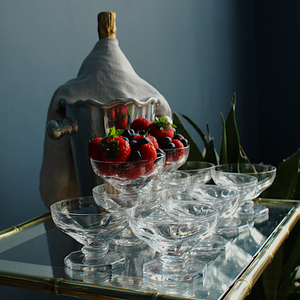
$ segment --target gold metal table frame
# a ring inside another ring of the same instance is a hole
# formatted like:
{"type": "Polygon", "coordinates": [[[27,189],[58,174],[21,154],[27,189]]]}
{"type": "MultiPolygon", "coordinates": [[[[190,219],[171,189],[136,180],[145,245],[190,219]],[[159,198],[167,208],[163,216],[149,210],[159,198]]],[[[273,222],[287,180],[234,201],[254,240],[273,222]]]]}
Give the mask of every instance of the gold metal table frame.
{"type": "MultiPolygon", "coordinates": [[[[204,299],[198,295],[194,297],[135,289],[130,286],[116,286],[83,281],[70,278],[65,274],[61,255],[66,254],[76,246],[71,239],[57,229],[53,224],[50,213],[48,213],[0,232],[0,284],[15,287],[29,289],[62,295],[66,295],[89,299],[174,299],[204,299]],[[60,255],[55,254],[60,251],[60,255]]],[[[300,218],[300,206],[299,202],[285,200],[257,199],[254,205],[264,205],[269,208],[274,220],[266,220],[262,228],[269,228],[270,233],[258,246],[258,250],[251,254],[250,259],[243,262],[239,267],[237,274],[222,292],[216,296],[216,299],[244,299],[251,291],[256,282],[273,258],[300,218]]],[[[216,258],[216,269],[227,260],[226,256],[216,258]]],[[[128,282],[134,281],[133,277],[127,276],[128,282]]],[[[251,240],[246,243],[251,245],[251,240]]]]}

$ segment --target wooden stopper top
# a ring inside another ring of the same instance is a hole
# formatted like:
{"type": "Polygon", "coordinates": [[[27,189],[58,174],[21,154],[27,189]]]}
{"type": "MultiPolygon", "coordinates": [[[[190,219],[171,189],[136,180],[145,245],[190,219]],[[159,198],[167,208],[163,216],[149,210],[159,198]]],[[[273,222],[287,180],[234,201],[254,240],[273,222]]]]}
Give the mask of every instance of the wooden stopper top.
{"type": "Polygon", "coordinates": [[[111,11],[105,11],[107,12],[102,12],[98,14],[98,31],[99,39],[108,38],[116,38],[116,33],[117,29],[116,24],[116,13],[111,11]]]}

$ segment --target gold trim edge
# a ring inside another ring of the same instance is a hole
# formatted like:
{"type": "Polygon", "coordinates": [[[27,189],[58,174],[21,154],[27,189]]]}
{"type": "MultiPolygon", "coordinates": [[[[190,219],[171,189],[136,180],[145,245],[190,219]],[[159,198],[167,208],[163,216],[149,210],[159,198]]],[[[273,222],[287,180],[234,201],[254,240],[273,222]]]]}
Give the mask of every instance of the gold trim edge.
{"type": "Polygon", "coordinates": [[[51,213],[49,212],[46,213],[40,216],[34,218],[27,221],[11,227],[7,229],[0,231],[0,239],[2,239],[8,237],[21,231],[27,229],[45,221],[46,220],[51,218],[51,213]]]}
{"type": "Polygon", "coordinates": [[[253,287],[268,265],[272,262],[273,258],[283,243],[288,237],[291,231],[296,224],[300,218],[300,205],[298,201],[298,205],[292,209],[287,217],[283,219],[281,223],[278,225],[276,230],[270,237],[259,254],[255,257],[251,263],[241,276],[234,284],[229,291],[222,300],[236,299],[234,300],[241,300],[250,294],[253,287]]]}

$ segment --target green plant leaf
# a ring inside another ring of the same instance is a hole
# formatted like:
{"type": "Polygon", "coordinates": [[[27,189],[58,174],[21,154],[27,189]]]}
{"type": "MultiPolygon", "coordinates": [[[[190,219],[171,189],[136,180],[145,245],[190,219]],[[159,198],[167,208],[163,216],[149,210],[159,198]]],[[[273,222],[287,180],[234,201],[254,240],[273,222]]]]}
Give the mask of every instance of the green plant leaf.
{"type": "Polygon", "coordinates": [[[183,114],[181,114],[183,118],[185,118],[192,126],[197,132],[202,140],[204,144],[205,148],[206,147],[208,146],[208,142],[206,136],[203,132],[197,125],[197,124],[193,122],[190,118],[183,114]]]}
{"type": "Polygon", "coordinates": [[[299,171],[300,149],[296,153],[279,164],[277,174],[275,180],[271,186],[260,196],[265,198],[282,199],[295,199],[296,193],[297,190],[297,197],[299,196],[298,192],[297,187],[299,188],[299,171]]]}
{"type": "Polygon", "coordinates": [[[188,159],[190,161],[204,161],[204,158],[201,152],[196,143],[184,126],[177,113],[175,112],[173,112],[173,123],[177,126],[176,128],[176,132],[181,134],[186,138],[188,139],[190,146],[190,151],[188,159]]]}
{"type": "Polygon", "coordinates": [[[219,114],[221,114],[222,124],[223,131],[222,134],[220,150],[220,156],[219,163],[222,164],[227,164],[227,145],[226,128],[225,121],[224,117],[222,113],[219,114]]]}
{"type": "Polygon", "coordinates": [[[240,155],[240,140],[237,127],[235,115],[236,98],[236,94],[234,93],[231,104],[231,108],[225,122],[226,133],[227,145],[227,159],[228,163],[238,163],[240,155]]]}
{"type": "Polygon", "coordinates": [[[212,138],[209,142],[207,148],[206,146],[205,157],[205,161],[208,162],[215,164],[213,165],[218,165],[219,163],[219,158],[214,146],[214,142],[212,138]]]}

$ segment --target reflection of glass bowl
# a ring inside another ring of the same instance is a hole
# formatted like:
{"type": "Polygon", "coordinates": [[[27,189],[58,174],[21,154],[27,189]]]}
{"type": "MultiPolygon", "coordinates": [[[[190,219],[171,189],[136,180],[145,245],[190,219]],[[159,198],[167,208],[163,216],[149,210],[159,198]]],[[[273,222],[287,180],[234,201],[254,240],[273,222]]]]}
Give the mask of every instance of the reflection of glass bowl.
{"type": "Polygon", "coordinates": [[[220,165],[215,167],[215,171],[218,172],[222,172],[241,173],[250,175],[254,176],[258,179],[258,183],[256,189],[256,191],[252,198],[254,198],[258,197],[262,192],[270,186],[271,186],[276,176],[276,167],[270,165],[258,164],[223,164],[225,165],[220,165]]]}
{"type": "Polygon", "coordinates": [[[189,155],[190,147],[189,145],[183,148],[167,149],[162,149],[165,153],[166,158],[165,159],[164,173],[172,172],[176,170],[180,167],[186,162],[189,155]]]}
{"type": "Polygon", "coordinates": [[[217,214],[211,206],[199,204],[195,201],[177,201],[170,205],[164,200],[164,207],[157,203],[151,206],[147,205],[142,205],[136,206],[128,211],[129,217],[129,223],[134,233],[142,240],[155,250],[160,253],[160,257],[143,265],[144,275],[154,280],[161,281],[190,281],[203,276],[203,264],[195,259],[188,260],[188,252],[204,238],[213,229],[216,224],[217,214]]]}
{"type": "Polygon", "coordinates": [[[52,204],[50,208],[53,221],[58,228],[73,238],[78,242],[84,245],[81,250],[70,253],[64,260],[66,266],[71,269],[79,271],[94,270],[102,271],[115,269],[123,265],[124,261],[123,256],[118,253],[109,250],[109,242],[129,224],[123,213],[110,213],[101,207],[97,205],[92,197],[83,197],[64,200],[52,204]]]}
{"type": "Polygon", "coordinates": [[[98,161],[90,159],[92,167],[95,173],[110,184],[121,192],[129,194],[136,193],[150,182],[154,178],[162,172],[164,165],[165,160],[165,156],[162,155],[161,157],[157,158],[155,162],[150,162],[146,160],[142,160],[138,162],[126,162],[121,165],[115,165],[114,163],[103,161],[98,161]]]}
{"type": "Polygon", "coordinates": [[[194,161],[187,161],[180,167],[180,171],[182,171],[188,173],[191,177],[191,181],[194,188],[197,184],[204,184],[210,181],[212,177],[212,169],[214,165],[214,164],[208,162],[194,161]]]}

